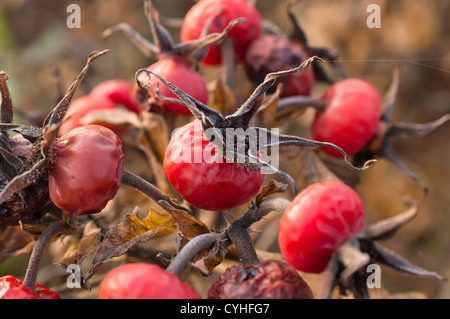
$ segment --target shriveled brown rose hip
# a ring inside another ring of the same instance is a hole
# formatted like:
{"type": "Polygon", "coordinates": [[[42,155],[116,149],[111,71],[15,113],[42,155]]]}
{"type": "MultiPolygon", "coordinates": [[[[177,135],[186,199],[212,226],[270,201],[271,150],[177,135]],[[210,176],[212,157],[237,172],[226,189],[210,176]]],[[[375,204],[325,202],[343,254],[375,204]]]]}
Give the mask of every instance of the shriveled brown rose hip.
{"type": "Polygon", "coordinates": [[[295,269],[285,262],[270,260],[260,264],[247,266],[237,265],[229,267],[213,284],[208,293],[208,299],[313,299],[314,297],[310,287],[295,269]]]}
{"type": "MultiPolygon", "coordinates": [[[[263,81],[266,75],[272,72],[276,72],[290,69],[299,65],[309,57],[298,43],[292,42],[288,39],[282,36],[266,34],[251,42],[246,52],[244,64],[245,70],[250,79],[255,83],[259,83],[263,81]]],[[[315,81],[315,76],[312,68],[307,68],[301,72],[298,72],[280,77],[276,83],[283,83],[283,88],[281,93],[281,97],[304,95],[309,95],[315,81]]],[[[275,84],[269,92],[272,92],[276,86],[275,84]]]]}

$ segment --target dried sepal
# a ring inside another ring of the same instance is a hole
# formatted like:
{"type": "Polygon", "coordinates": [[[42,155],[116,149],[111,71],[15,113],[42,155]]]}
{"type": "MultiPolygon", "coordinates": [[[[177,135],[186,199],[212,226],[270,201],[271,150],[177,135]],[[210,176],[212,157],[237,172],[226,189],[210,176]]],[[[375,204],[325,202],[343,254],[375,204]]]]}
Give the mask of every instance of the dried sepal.
{"type": "Polygon", "coordinates": [[[263,102],[257,103],[260,99],[264,97],[268,89],[274,85],[276,81],[279,77],[297,72],[301,72],[312,64],[317,61],[321,61],[320,57],[314,56],[304,61],[297,67],[287,70],[280,71],[267,74],[263,82],[257,86],[248,99],[239,107],[235,113],[226,117],[225,120],[228,121],[234,125],[238,125],[244,128],[247,128],[253,115],[258,111],[259,105],[260,107],[263,102]]]}
{"type": "Polygon", "coordinates": [[[0,74],[0,90],[2,101],[0,107],[0,123],[12,123],[14,115],[14,111],[12,101],[8,87],[6,83],[6,82],[9,78],[7,74],[3,71],[1,71],[0,74]]]}
{"type": "Polygon", "coordinates": [[[370,264],[383,264],[403,274],[445,281],[446,279],[437,273],[432,271],[427,270],[413,264],[397,254],[380,245],[375,241],[389,239],[403,226],[410,222],[417,214],[418,202],[408,202],[409,208],[404,212],[396,216],[383,220],[371,225],[344,244],[340,248],[328,266],[325,275],[325,279],[323,289],[321,292],[321,298],[330,298],[335,287],[339,287],[339,290],[342,295],[346,295],[348,291],[352,292],[355,298],[365,299],[369,297],[367,282],[370,273],[366,272],[366,267],[370,264]]]}
{"type": "MultiPolygon", "coordinates": [[[[296,41],[300,43],[305,51],[309,56],[317,56],[329,62],[333,68],[337,71],[342,78],[346,78],[348,77],[346,72],[342,65],[337,61],[339,55],[338,51],[329,48],[319,47],[314,47],[309,45],[307,37],[300,25],[292,10],[293,6],[299,2],[299,0],[289,0],[287,7],[287,15],[291,24],[292,28],[289,38],[292,41],[296,41]]],[[[316,63],[313,67],[316,79],[326,82],[331,84],[335,82],[325,71],[322,65],[316,63]]]]}
{"type": "Polygon", "coordinates": [[[195,40],[187,42],[174,45],[172,52],[180,55],[193,57],[198,61],[204,53],[209,46],[214,45],[220,44],[226,39],[229,32],[232,28],[244,22],[246,18],[237,18],[239,19],[232,20],[222,32],[218,33],[213,33],[207,34],[195,40]]]}
{"type": "Polygon", "coordinates": [[[77,89],[81,82],[84,78],[89,69],[90,64],[98,58],[104,55],[110,51],[108,50],[104,50],[102,51],[93,51],[88,57],[86,64],[76,79],[69,88],[64,97],[50,113],[44,123],[48,125],[60,123],[63,119],[69,107],[75,93],[77,89]]]}
{"type": "Polygon", "coordinates": [[[147,57],[152,59],[156,59],[161,52],[159,48],[145,38],[127,23],[120,23],[107,29],[103,31],[102,36],[103,38],[107,38],[115,33],[120,32],[124,33],[127,37],[140,51],[142,53],[147,57]]]}
{"type": "Polygon", "coordinates": [[[376,240],[376,241],[389,239],[393,237],[398,230],[403,226],[410,222],[417,216],[419,207],[419,203],[415,201],[408,201],[409,208],[402,213],[394,216],[390,218],[380,221],[369,226],[357,235],[357,238],[361,240],[376,240]]]}
{"type": "Polygon", "coordinates": [[[19,133],[26,138],[32,142],[34,142],[39,139],[42,135],[42,129],[38,127],[26,125],[24,124],[4,123],[0,123],[0,131],[7,132],[13,131],[19,133]]]}
{"type": "Polygon", "coordinates": [[[12,195],[25,188],[36,182],[46,170],[47,166],[47,159],[43,158],[32,166],[30,169],[23,173],[14,177],[3,189],[0,193],[0,205],[6,202],[12,195]]]}
{"type": "Polygon", "coordinates": [[[426,196],[428,192],[428,185],[415,173],[408,168],[392,151],[389,144],[391,138],[397,136],[423,136],[432,132],[442,126],[450,120],[450,114],[445,114],[436,120],[425,123],[415,123],[393,122],[393,115],[395,111],[397,95],[399,87],[400,75],[400,68],[395,68],[393,72],[391,83],[384,97],[383,108],[383,112],[380,119],[380,123],[376,134],[367,145],[356,154],[353,159],[353,163],[357,165],[362,162],[379,157],[387,159],[396,166],[406,175],[418,183],[423,189],[426,196]]]}

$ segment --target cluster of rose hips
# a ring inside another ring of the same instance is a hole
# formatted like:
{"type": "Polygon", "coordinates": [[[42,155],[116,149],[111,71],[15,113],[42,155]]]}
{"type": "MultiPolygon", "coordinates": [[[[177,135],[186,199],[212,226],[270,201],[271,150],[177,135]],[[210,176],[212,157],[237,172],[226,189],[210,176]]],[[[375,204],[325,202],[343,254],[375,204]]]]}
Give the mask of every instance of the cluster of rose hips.
{"type": "MultiPolygon", "coordinates": [[[[154,112],[164,115],[195,116],[194,120],[178,129],[167,146],[163,162],[164,174],[178,195],[192,207],[213,211],[225,211],[247,203],[260,193],[265,177],[261,170],[270,166],[261,155],[247,153],[247,158],[256,159],[256,164],[222,161],[180,162],[175,160],[182,150],[202,153],[208,151],[214,157],[234,158],[232,154],[222,154],[215,148],[223,145],[224,141],[210,140],[204,133],[205,129],[223,130],[230,127],[247,129],[271,88],[280,83],[279,98],[291,99],[295,107],[312,106],[318,108],[311,130],[314,141],[294,136],[277,135],[277,142],[268,142],[267,146],[320,146],[328,155],[344,159],[354,170],[361,170],[350,163],[350,157],[354,157],[354,164],[367,163],[379,155],[395,160],[387,148],[387,137],[401,131],[401,126],[390,122],[394,100],[383,113],[380,95],[372,85],[360,79],[346,79],[334,82],[319,101],[308,96],[316,80],[331,82],[318,60],[335,62],[337,55],[333,50],[310,47],[293,14],[287,11],[295,29],[289,38],[270,29],[263,35],[262,20],[257,10],[246,0],[200,0],[186,14],[181,31],[181,43],[175,45],[167,30],[160,24],[158,13],[149,0],[145,0],[144,5],[154,37],[154,43],[147,41],[127,24],[121,23],[105,31],[105,37],[117,31],[124,32],[147,56],[157,61],[145,69],[138,70],[134,84],[118,79],[99,84],[87,95],[72,101],[74,92],[86,73],[90,63],[105,52],[92,54],[85,68],[60,102],[46,119],[42,128],[32,128],[12,123],[12,104],[6,84],[7,76],[1,75],[2,104],[0,129],[2,136],[2,181],[0,223],[6,225],[36,222],[54,206],[66,213],[65,228],[75,227],[75,217],[99,213],[116,194],[121,184],[132,186],[148,194],[164,208],[187,209],[138,177],[124,170],[124,154],[120,137],[121,128],[111,125],[88,124],[86,119],[88,114],[121,108],[133,113],[154,112]],[[227,73],[236,63],[242,63],[249,78],[255,85],[255,90],[234,113],[225,117],[207,105],[208,91],[205,81],[196,71],[196,66],[215,67],[225,65],[227,73]],[[17,132],[20,138],[8,136],[11,131],[17,132]]],[[[277,171],[278,175],[292,184],[296,193],[292,202],[271,197],[257,199],[244,214],[220,234],[204,234],[182,248],[166,269],[154,264],[138,263],[119,266],[106,276],[100,287],[100,298],[202,298],[195,290],[176,276],[180,270],[176,263],[187,255],[188,262],[199,250],[211,247],[214,243],[229,240],[236,246],[242,264],[231,267],[209,289],[208,298],[314,298],[311,289],[298,272],[322,273],[328,268],[331,272],[329,291],[337,285],[354,293],[356,297],[369,297],[361,284],[364,274],[358,271],[371,262],[384,262],[401,272],[442,279],[439,275],[414,266],[374,242],[379,239],[391,235],[415,215],[410,211],[398,218],[364,229],[364,208],[358,194],[350,187],[338,180],[313,183],[297,193],[295,182],[287,174],[277,171]],[[283,213],[279,226],[278,243],[285,262],[272,260],[259,263],[248,236],[248,227],[274,209],[283,213]],[[347,257],[352,253],[359,257],[349,262],[347,257]]],[[[60,298],[57,294],[36,283],[36,268],[29,267],[24,282],[9,276],[0,278],[0,298],[60,298]]],[[[61,228],[49,229],[38,240],[32,259],[61,228]]],[[[446,121],[447,117],[416,129],[421,132],[432,129],[446,121]]],[[[264,128],[254,128],[260,133],[268,131],[264,128]]]]}

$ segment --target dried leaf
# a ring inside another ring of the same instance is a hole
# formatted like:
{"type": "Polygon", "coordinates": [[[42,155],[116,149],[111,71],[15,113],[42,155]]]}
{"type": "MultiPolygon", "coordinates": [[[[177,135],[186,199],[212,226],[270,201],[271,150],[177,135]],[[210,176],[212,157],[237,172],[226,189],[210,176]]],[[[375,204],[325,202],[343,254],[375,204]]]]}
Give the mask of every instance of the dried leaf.
{"type": "Polygon", "coordinates": [[[0,238],[0,263],[10,257],[16,257],[20,255],[30,253],[34,245],[34,241],[30,235],[19,227],[17,225],[13,227],[8,227],[5,231],[0,238]]]}
{"type": "Polygon", "coordinates": [[[80,124],[109,124],[115,126],[121,126],[130,125],[139,128],[140,126],[139,116],[135,113],[121,108],[114,109],[100,110],[91,111],[84,116],[80,124]]]}
{"type": "Polygon", "coordinates": [[[174,208],[166,202],[160,200],[159,204],[165,207],[170,213],[177,223],[180,231],[184,238],[188,241],[199,235],[210,232],[210,231],[207,225],[198,220],[193,216],[184,211],[180,210],[174,208]]]}
{"type": "Polygon", "coordinates": [[[85,282],[92,277],[102,264],[114,257],[120,256],[127,252],[132,247],[136,244],[165,235],[174,231],[178,227],[170,215],[164,215],[152,210],[144,220],[139,219],[138,214],[138,208],[131,214],[127,214],[122,221],[107,232],[103,240],[100,244],[93,258],[92,264],[85,278],[85,282]]]}
{"type": "Polygon", "coordinates": [[[93,221],[89,221],[85,226],[82,233],[80,237],[71,236],[71,242],[69,248],[65,252],[63,256],[57,263],[60,267],[65,269],[71,264],[75,264],[80,265],[83,260],[96,248],[97,248],[100,242],[100,233],[101,229],[95,226],[95,224],[93,221]]]}
{"type": "Polygon", "coordinates": [[[222,248],[220,242],[217,240],[211,248],[202,250],[196,255],[191,263],[191,265],[199,270],[203,274],[201,275],[207,276],[211,275],[215,267],[220,264],[223,260],[225,256],[226,251],[222,248]]]}
{"type": "Polygon", "coordinates": [[[261,191],[256,197],[255,203],[256,207],[259,207],[262,201],[267,197],[274,194],[286,192],[285,191],[288,185],[272,180],[267,185],[263,187],[261,191]]]}

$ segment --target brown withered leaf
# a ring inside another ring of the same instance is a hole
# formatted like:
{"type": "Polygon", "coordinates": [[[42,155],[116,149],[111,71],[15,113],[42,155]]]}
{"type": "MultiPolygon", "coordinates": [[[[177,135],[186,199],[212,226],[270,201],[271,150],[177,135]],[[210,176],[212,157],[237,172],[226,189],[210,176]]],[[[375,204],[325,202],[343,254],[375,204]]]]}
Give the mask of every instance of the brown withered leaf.
{"type": "Polygon", "coordinates": [[[181,233],[186,242],[199,235],[210,232],[208,226],[193,216],[184,211],[176,209],[165,201],[160,201],[159,204],[166,208],[170,213],[178,225],[181,233]]]}
{"type": "Polygon", "coordinates": [[[200,271],[202,275],[207,276],[211,275],[215,267],[221,263],[225,257],[226,251],[221,247],[221,243],[217,240],[212,247],[208,249],[205,249],[199,252],[192,260],[191,265],[196,268],[200,271]]]}
{"type": "Polygon", "coordinates": [[[61,259],[56,262],[57,265],[65,269],[71,264],[75,264],[80,265],[83,260],[95,249],[97,248],[100,242],[100,235],[101,229],[97,227],[93,221],[89,221],[84,227],[81,234],[74,235],[70,237],[70,243],[68,248],[65,252],[61,259]]]}
{"type": "Polygon", "coordinates": [[[208,104],[210,106],[225,116],[230,114],[234,112],[236,107],[236,99],[232,91],[220,76],[216,81],[212,82],[210,86],[210,90],[211,92],[208,104]]]}
{"type": "Polygon", "coordinates": [[[130,125],[139,128],[140,124],[139,118],[137,114],[133,112],[119,108],[114,109],[97,110],[87,113],[83,118],[81,122],[83,124],[109,124],[115,126],[126,126],[130,125]]]}
{"type": "Polygon", "coordinates": [[[132,214],[127,214],[120,223],[113,227],[106,233],[93,258],[92,264],[85,278],[85,282],[93,276],[102,264],[114,257],[120,256],[127,252],[132,247],[136,244],[150,240],[170,233],[177,229],[177,224],[170,215],[165,214],[161,214],[153,210],[149,214],[145,219],[141,220],[138,216],[139,210],[136,208],[132,214]]]}
{"type": "Polygon", "coordinates": [[[10,257],[16,257],[20,255],[30,253],[34,245],[34,241],[32,237],[28,233],[17,226],[9,226],[5,231],[0,238],[0,263],[10,257]]]}
{"type": "Polygon", "coordinates": [[[263,187],[260,193],[256,196],[255,203],[256,207],[259,207],[260,203],[267,197],[274,194],[278,193],[282,193],[286,190],[287,186],[288,185],[272,180],[267,185],[263,187]]]}

